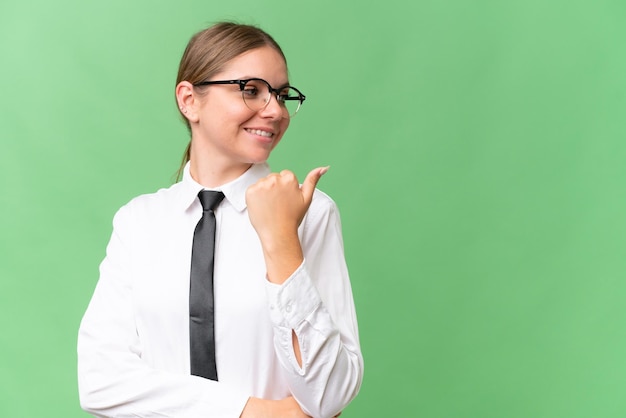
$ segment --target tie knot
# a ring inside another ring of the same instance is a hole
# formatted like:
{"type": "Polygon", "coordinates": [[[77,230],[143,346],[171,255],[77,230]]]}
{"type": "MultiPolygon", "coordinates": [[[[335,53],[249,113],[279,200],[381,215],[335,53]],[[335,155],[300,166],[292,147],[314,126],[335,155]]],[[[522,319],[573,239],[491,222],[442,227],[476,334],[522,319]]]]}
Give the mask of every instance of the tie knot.
{"type": "Polygon", "coordinates": [[[217,191],[212,191],[204,190],[199,192],[198,196],[201,203],[204,211],[213,210],[217,207],[224,197],[224,193],[217,191]]]}

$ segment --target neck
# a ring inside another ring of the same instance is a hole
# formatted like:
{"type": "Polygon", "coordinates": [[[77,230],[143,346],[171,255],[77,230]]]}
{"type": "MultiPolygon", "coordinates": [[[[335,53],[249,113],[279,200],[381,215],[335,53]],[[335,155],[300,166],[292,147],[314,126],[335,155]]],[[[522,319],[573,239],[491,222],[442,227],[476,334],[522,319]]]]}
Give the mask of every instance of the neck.
{"type": "Polygon", "coordinates": [[[223,162],[199,158],[192,152],[190,158],[190,175],[196,182],[207,188],[215,188],[234,180],[239,177],[249,169],[253,165],[249,163],[233,164],[232,162],[228,164],[223,162]]]}
{"type": "Polygon", "coordinates": [[[194,180],[205,187],[212,189],[233,181],[247,171],[253,164],[247,164],[238,168],[233,167],[227,170],[220,169],[219,167],[213,166],[206,167],[196,161],[192,157],[189,163],[189,173],[194,180]]]}

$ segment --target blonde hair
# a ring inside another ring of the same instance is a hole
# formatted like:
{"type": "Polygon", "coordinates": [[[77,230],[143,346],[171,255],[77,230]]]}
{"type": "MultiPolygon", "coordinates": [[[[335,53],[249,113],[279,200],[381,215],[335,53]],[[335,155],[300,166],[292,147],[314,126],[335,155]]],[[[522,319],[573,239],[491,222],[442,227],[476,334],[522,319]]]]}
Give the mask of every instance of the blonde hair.
{"type": "MultiPolygon", "coordinates": [[[[177,86],[182,80],[194,84],[208,80],[216,74],[220,72],[229,61],[246,52],[260,47],[269,46],[278,51],[286,63],[285,55],[276,41],[267,33],[256,26],[231,22],[220,22],[193,35],[187,45],[180,62],[176,82],[177,86]]],[[[181,178],[184,167],[190,158],[191,139],[184,153],[181,165],[177,173],[177,179],[181,178]]],[[[189,131],[191,131],[189,122],[179,109],[182,117],[189,131]]],[[[198,93],[202,94],[206,87],[194,87],[198,93]]]]}

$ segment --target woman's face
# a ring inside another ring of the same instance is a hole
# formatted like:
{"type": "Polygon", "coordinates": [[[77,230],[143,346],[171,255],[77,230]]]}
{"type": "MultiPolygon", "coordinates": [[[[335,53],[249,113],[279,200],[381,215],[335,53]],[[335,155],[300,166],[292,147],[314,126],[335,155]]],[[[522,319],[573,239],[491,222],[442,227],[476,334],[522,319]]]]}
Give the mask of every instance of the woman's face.
{"type": "MultiPolygon", "coordinates": [[[[284,117],[283,109],[273,95],[267,107],[258,111],[253,111],[244,103],[239,84],[209,85],[204,94],[198,101],[195,111],[198,118],[197,123],[192,123],[192,149],[197,153],[192,158],[208,158],[213,165],[223,169],[246,168],[252,163],[257,163],[266,161],[274,147],[278,144],[290,123],[289,117],[284,117]]],[[[234,80],[256,78],[265,79],[274,89],[288,84],[287,66],[281,55],[271,47],[262,47],[244,53],[231,60],[222,71],[214,76],[210,80],[234,80]]]]}

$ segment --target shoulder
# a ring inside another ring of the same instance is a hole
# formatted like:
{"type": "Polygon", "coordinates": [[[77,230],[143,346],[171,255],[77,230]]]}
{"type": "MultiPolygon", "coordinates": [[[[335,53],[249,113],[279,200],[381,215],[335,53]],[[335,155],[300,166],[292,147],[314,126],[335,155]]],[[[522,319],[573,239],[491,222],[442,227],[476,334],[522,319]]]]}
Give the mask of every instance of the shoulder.
{"type": "Polygon", "coordinates": [[[181,204],[180,198],[181,192],[181,183],[177,183],[167,188],[162,188],[152,193],[141,194],[133,198],[120,208],[116,213],[115,218],[130,218],[135,219],[156,216],[163,216],[169,213],[181,204]]]}
{"type": "Polygon", "coordinates": [[[338,208],[334,200],[327,194],[319,189],[315,189],[315,190],[311,204],[307,213],[307,222],[313,222],[339,216],[338,208]]]}
{"type": "Polygon", "coordinates": [[[325,245],[333,242],[342,244],[342,226],[338,208],[334,200],[328,195],[320,190],[316,189],[314,193],[313,200],[301,225],[301,242],[306,253],[311,255],[311,250],[318,245],[325,245]]]}
{"type": "Polygon", "coordinates": [[[329,207],[336,207],[335,201],[327,194],[319,189],[316,188],[314,192],[311,206],[315,205],[315,206],[331,208],[329,207]]]}

